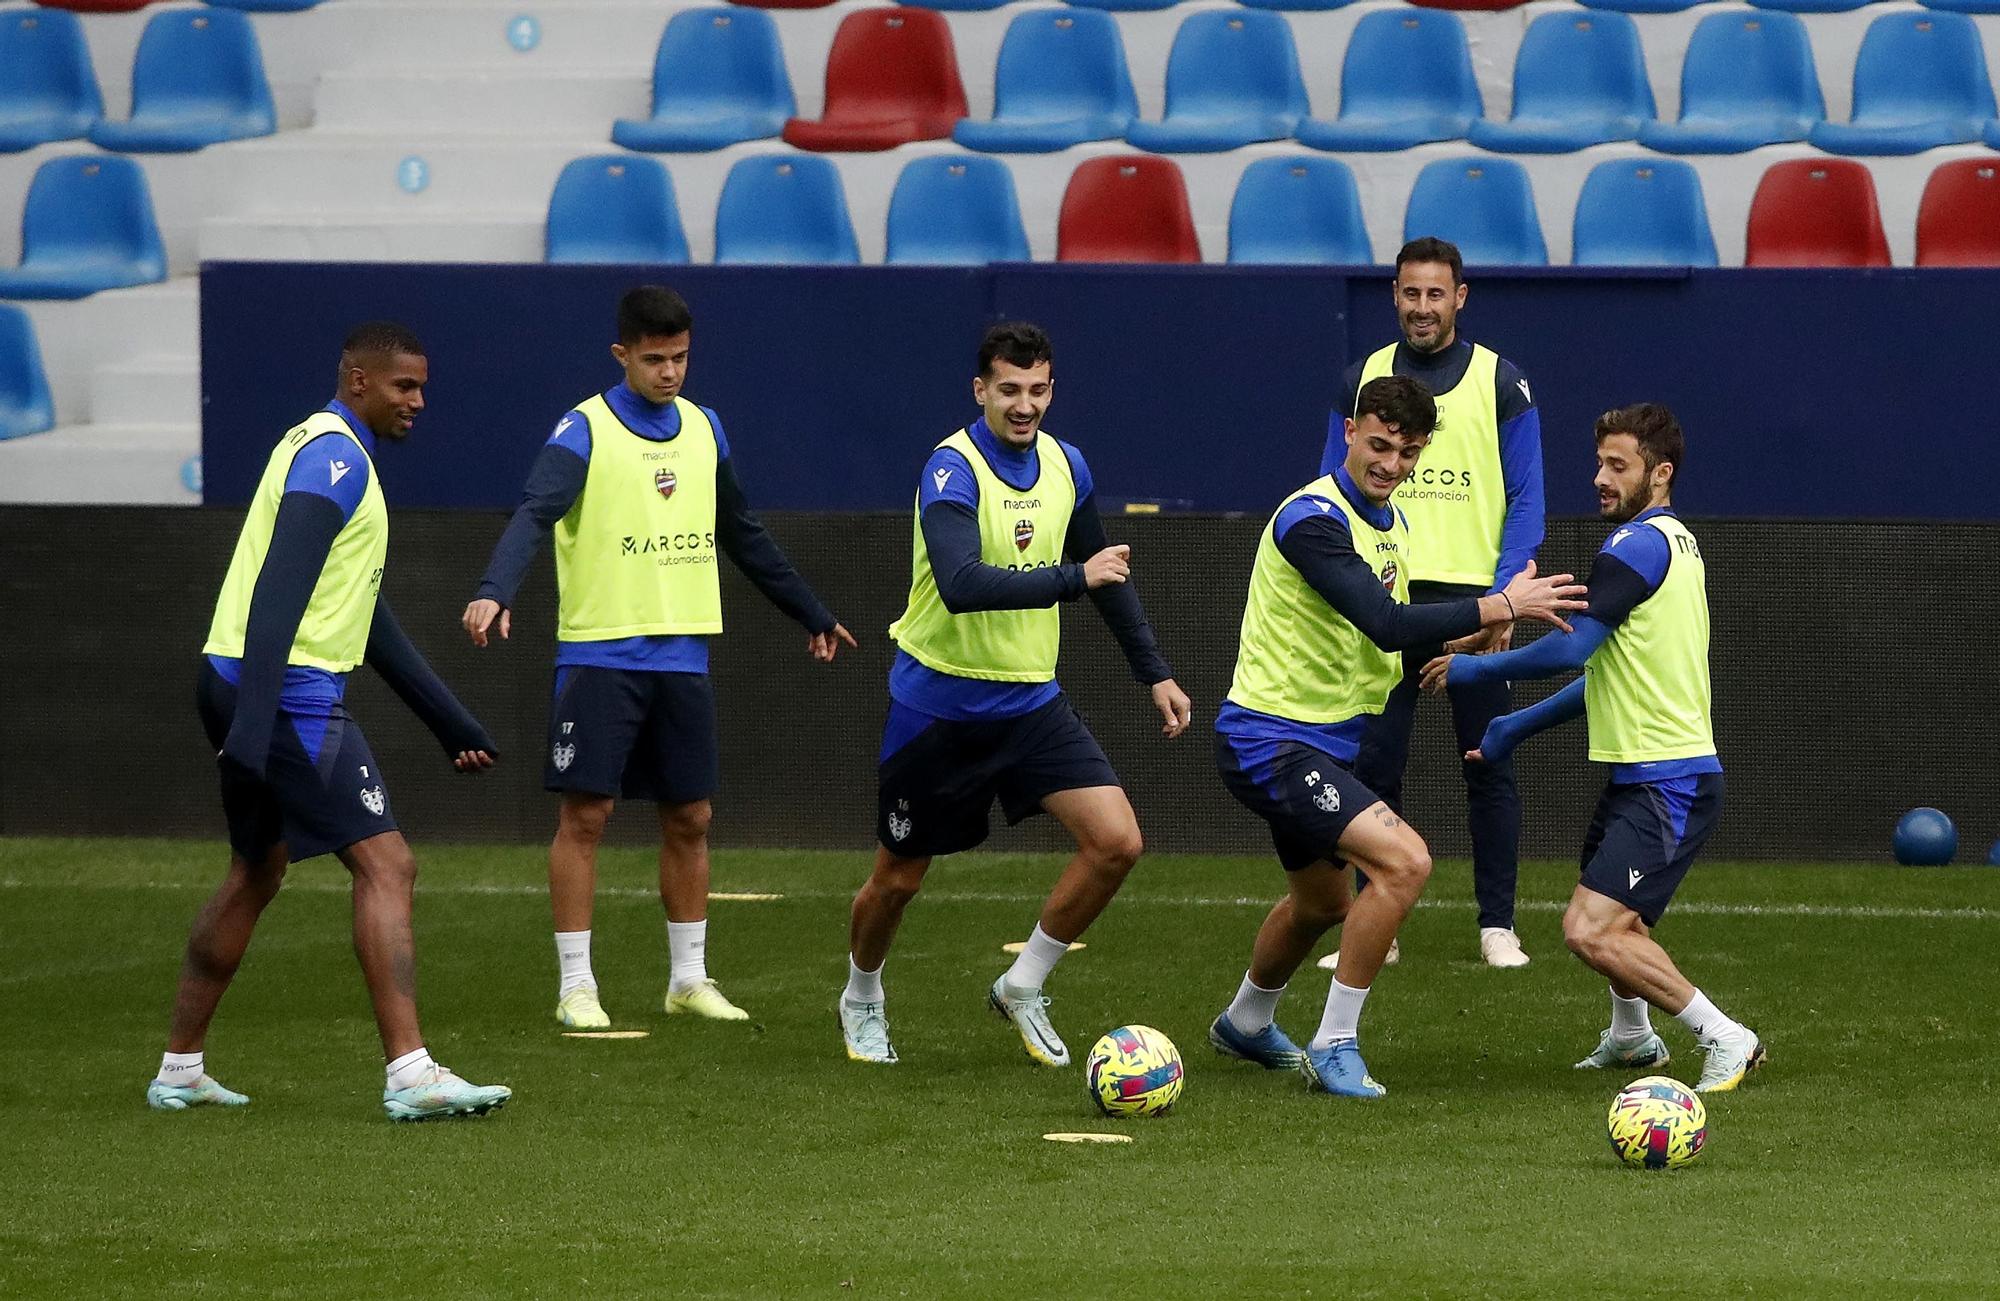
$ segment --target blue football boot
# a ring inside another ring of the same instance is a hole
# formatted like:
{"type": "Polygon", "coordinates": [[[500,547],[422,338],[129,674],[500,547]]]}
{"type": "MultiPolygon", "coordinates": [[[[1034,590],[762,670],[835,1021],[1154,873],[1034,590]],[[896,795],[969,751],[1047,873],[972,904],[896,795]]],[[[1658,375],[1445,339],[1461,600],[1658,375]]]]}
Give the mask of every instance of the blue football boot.
{"type": "Polygon", "coordinates": [[[1307,1047],[1301,1058],[1300,1069],[1310,1089],[1338,1096],[1360,1098],[1379,1098],[1388,1091],[1371,1077],[1354,1039],[1343,1039],[1326,1048],[1307,1047]]]}
{"type": "Polygon", "coordinates": [[[1304,1056],[1302,1050],[1273,1022],[1254,1035],[1245,1034],[1234,1025],[1226,1011],[1215,1019],[1209,1030],[1209,1042],[1220,1055],[1254,1063],[1268,1070],[1298,1070],[1304,1056]]]}

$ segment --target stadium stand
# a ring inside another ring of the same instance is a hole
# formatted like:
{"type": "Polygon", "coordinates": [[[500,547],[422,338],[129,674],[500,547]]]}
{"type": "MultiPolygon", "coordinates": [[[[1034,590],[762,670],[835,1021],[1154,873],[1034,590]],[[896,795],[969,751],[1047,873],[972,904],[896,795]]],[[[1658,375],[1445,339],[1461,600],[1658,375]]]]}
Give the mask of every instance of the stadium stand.
{"type": "Polygon", "coordinates": [[[1739,153],[1764,145],[1801,141],[1825,118],[1824,102],[1804,22],[1790,13],[1729,11],[1705,16],[1688,42],[1681,80],[1680,113],[1678,122],[1650,122],[1641,127],[1638,140],[1648,148],[1674,154],[1739,153]]]}
{"type": "Polygon", "coordinates": [[[1484,113],[1464,26],[1456,14],[1385,8],[1363,15],[1350,37],[1342,63],[1339,116],[1333,121],[1308,118],[1298,125],[1295,136],[1307,146],[1333,152],[1402,150],[1422,143],[1461,140],[1484,113]]]}
{"type": "Polygon", "coordinates": [[[216,7],[234,9],[249,12],[286,13],[299,12],[316,7],[322,0],[203,0],[207,4],[216,7]]]}
{"type": "Polygon", "coordinates": [[[2000,161],[1964,160],[1942,164],[1928,180],[1920,203],[1916,234],[1916,264],[1920,266],[2000,266],[2000,161]]]}
{"type": "Polygon", "coordinates": [[[81,138],[102,115],[102,100],[80,21],[71,12],[15,10],[0,13],[0,152],[19,152],[48,142],[81,138]]]}
{"type": "Polygon", "coordinates": [[[982,264],[998,261],[1028,261],[1029,248],[1011,172],[1001,159],[944,155],[912,160],[901,173],[890,201],[886,237],[886,262],[909,264],[982,264]]]}
{"type": "Polygon", "coordinates": [[[742,159],[731,168],[718,204],[715,227],[716,262],[763,264],[855,264],[860,258],[839,172],[830,161],[819,157],[764,154],[742,159]]]}
{"type": "Polygon", "coordinates": [[[644,151],[679,152],[713,150],[739,142],[777,137],[797,109],[776,25],[768,14],[752,9],[707,7],[684,10],[669,20],[660,38],[653,74],[653,104],[649,118],[618,120],[612,128],[612,140],[625,148],[644,151]]]}
{"type": "Polygon", "coordinates": [[[1520,162],[1498,158],[1452,158],[1426,164],[1411,191],[1404,221],[1405,240],[1433,234],[1457,244],[1467,265],[1546,265],[1548,257],[1530,178],[1520,162]]]}
{"type": "Polygon", "coordinates": [[[1066,262],[1130,262],[1193,263],[1203,260],[1191,213],[1183,174],[1176,162],[1165,158],[1124,155],[1090,159],[1077,167],[1064,192],[1058,224],[1058,260],[1066,262]]]}
{"type": "Polygon", "coordinates": [[[132,112],[129,121],[100,120],[89,129],[89,139],[100,147],[119,152],[173,152],[194,150],[224,141],[272,134],[277,128],[276,113],[253,26],[244,15],[233,10],[161,10],[147,22],[132,68],[132,112]]]}
{"type": "Polygon", "coordinates": [[[1473,122],[1467,137],[1479,147],[1503,153],[1544,153],[1572,151],[1596,144],[1636,138],[1642,126],[1655,118],[1655,105],[1637,29],[1631,18],[1623,13],[1565,11],[1540,14],[1529,26],[1515,64],[1513,114],[1506,122],[1473,122]]]}
{"type": "Polygon", "coordinates": [[[1772,267],[1889,266],[1890,259],[1873,181],[1866,166],[1849,160],[1798,160],[1774,165],[1758,185],[1749,216],[1746,261],[1749,266],[1772,267]]]}
{"type": "Polygon", "coordinates": [[[734,3],[767,9],[786,9],[793,10],[825,8],[836,0],[730,0],[734,3]]]}
{"type": "Polygon", "coordinates": [[[1762,9],[1818,14],[1848,12],[1868,5],[1875,0],[1748,0],[1752,4],[1762,9]]]}
{"type": "Polygon", "coordinates": [[[1121,12],[1149,12],[1173,8],[1180,0],[1065,0],[1070,4],[1099,10],[1121,12]]]}
{"type": "Polygon", "coordinates": [[[574,160],[562,170],[550,198],[546,234],[546,261],[558,263],[681,263],[690,259],[671,179],[666,168],[652,158],[627,155],[596,155],[574,160]]]}
{"type": "Polygon", "coordinates": [[[0,271],[0,299],[76,299],[108,289],[159,281],[166,277],[166,263],[144,173],[139,164],[123,157],[82,155],[50,159],[38,169],[22,212],[22,262],[12,271],[0,271]]]}
{"type": "Polygon", "coordinates": [[[54,408],[31,319],[18,307],[0,303],[0,440],[40,433],[55,426],[54,408]]]}
{"type": "Polygon", "coordinates": [[[38,5],[49,8],[63,9],[81,13],[117,13],[134,11],[145,7],[153,0],[33,0],[38,5]]]}
{"type": "Polygon", "coordinates": [[[1581,266],[1717,266],[1719,261],[1698,175],[1690,164],[1676,160],[1613,160],[1598,164],[1586,180],[1575,211],[1572,263],[1581,266]]]}
{"type": "Polygon", "coordinates": [[[1165,114],[1159,122],[1133,121],[1125,135],[1129,143],[1156,153],[1216,152],[1289,137],[1310,111],[1290,25],[1282,15],[1258,11],[1207,10],[1190,14],[1178,28],[1167,67],[1165,114]]]}
{"type": "Polygon", "coordinates": [[[1259,159],[1244,170],[1231,205],[1227,256],[1231,263],[1365,265],[1374,262],[1352,170],[1338,160],[1312,157],[1259,159]]]}
{"type": "Polygon", "coordinates": [[[851,12],[841,23],[827,59],[825,114],[817,121],[794,117],[782,130],[785,142],[810,151],[878,151],[915,141],[947,138],[968,111],[949,26],[941,13],[925,9],[883,8],[851,12]]]}
{"type": "Polygon", "coordinates": [[[990,120],[964,119],[954,128],[953,139],[965,147],[986,152],[1051,152],[1087,142],[1121,138],[1137,114],[1137,102],[1116,22],[1108,14],[1091,10],[1037,9],[1019,14],[1009,23],[995,67],[994,114],[990,120]]]}
{"type": "Polygon", "coordinates": [[[1996,115],[1995,98],[1977,28],[1963,14],[1920,12],[1885,13],[1870,24],[1854,67],[1852,119],[1848,124],[1821,122],[1807,137],[1814,146],[1838,154],[1910,154],[1941,145],[1973,142],[1996,115]]]}

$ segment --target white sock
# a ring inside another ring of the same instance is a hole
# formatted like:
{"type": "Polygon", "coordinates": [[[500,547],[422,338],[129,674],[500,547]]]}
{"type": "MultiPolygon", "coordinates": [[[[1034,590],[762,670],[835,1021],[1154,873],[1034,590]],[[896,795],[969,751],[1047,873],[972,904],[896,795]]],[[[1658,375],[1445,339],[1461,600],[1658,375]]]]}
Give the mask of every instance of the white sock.
{"type": "Polygon", "coordinates": [[[1256,1035],[1273,1022],[1277,1004],[1285,989],[1283,985],[1269,991],[1257,986],[1247,972],[1226,1012],[1233,1027],[1247,1035],[1256,1035]]]}
{"type": "Polygon", "coordinates": [[[1697,988],[1688,1004],[1676,1017],[1701,1041],[1708,1042],[1744,1032],[1743,1027],[1724,1014],[1697,988]]]}
{"type": "Polygon", "coordinates": [[[204,1054],[200,1052],[181,1054],[165,1052],[156,1078],[158,1082],[169,1087],[187,1088],[196,1085],[204,1073],[204,1054]]]}
{"type": "Polygon", "coordinates": [[[1037,924],[1020,954],[1005,975],[1004,984],[1014,992],[1024,994],[1038,991],[1059,960],[1069,949],[1070,943],[1052,938],[1037,924]]]}
{"type": "Polygon", "coordinates": [[[419,1048],[389,1062],[386,1068],[386,1086],[391,1092],[410,1087],[422,1081],[426,1074],[436,1066],[426,1047],[419,1048]]]}
{"type": "Polygon", "coordinates": [[[1612,1007],[1611,1034],[1614,1042],[1630,1044],[1643,1039],[1652,1033],[1648,1003],[1642,998],[1622,998],[1613,989],[1610,993],[1612,1007]]]}
{"type": "Polygon", "coordinates": [[[554,932],[559,964],[560,979],[558,997],[563,998],[578,986],[596,986],[590,958],[591,931],[554,932]]]}
{"type": "Polygon", "coordinates": [[[881,980],[882,966],[870,971],[862,970],[850,957],[850,967],[848,981],[842,997],[849,1003],[856,1005],[878,1003],[886,1001],[881,980]]]}
{"type": "Polygon", "coordinates": [[[1369,992],[1368,988],[1357,989],[1346,986],[1336,978],[1332,981],[1320,1027],[1310,1046],[1315,1049],[1323,1049],[1343,1040],[1354,1040],[1358,1038],[1358,1020],[1369,992]]]}
{"type": "Polygon", "coordinates": [[[706,980],[705,950],[707,921],[677,922],[668,919],[666,926],[670,951],[670,990],[682,990],[706,980]]]}

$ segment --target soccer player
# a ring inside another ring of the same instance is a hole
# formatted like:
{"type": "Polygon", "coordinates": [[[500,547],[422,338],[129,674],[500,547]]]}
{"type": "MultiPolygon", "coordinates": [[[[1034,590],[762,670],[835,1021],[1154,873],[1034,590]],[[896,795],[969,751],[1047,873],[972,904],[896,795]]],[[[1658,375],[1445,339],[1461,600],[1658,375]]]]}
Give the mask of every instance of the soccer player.
{"type": "Polygon", "coordinates": [[[461,773],[491,767],[498,751],[485,730],[444,685],[401,630],[380,593],[389,523],[373,457],[380,440],[401,441],[423,407],[428,365],[421,343],[403,326],[376,321],[356,327],[343,343],[334,400],[285,434],[272,454],[250,504],[213,617],[198,685],[198,709],[218,762],[232,854],[227,877],[197,916],[188,942],[165,1055],[145,1098],[156,1109],[247,1105],[249,1098],[224,1087],[205,1072],[204,1043],[209,1024],[241,961],[261,912],[277,894],[290,861],[333,852],[353,876],[353,938],[387,1059],[383,1107],[395,1121],[486,1114],[511,1098],[510,1088],[469,1084],[431,1058],[417,1020],[412,922],[415,863],[391,810],[384,779],[357,721],[342,704],[348,675],[365,660],[424,722],[461,773]]]}
{"type": "Polygon", "coordinates": [[[661,839],[658,874],[671,962],[664,1011],[726,1021],[747,1020],[708,975],[705,957],[710,869],[707,838],[718,774],[715,704],[708,672],[708,639],[722,631],[718,549],[775,605],[807,629],[807,654],[823,663],[854,641],[801,578],[747,503],[718,414],[681,396],[689,368],[692,316],[682,297],[664,286],[640,286],[621,297],[611,355],[624,372],[622,381],[564,414],[532,466],[525,492],[461,621],[476,646],[487,646],[493,625],[507,638],[516,592],[535,556],[553,529],[559,599],[558,644],[544,786],[562,797],[548,871],[559,973],[556,1020],[565,1027],[607,1028],[590,957],[598,844],[619,797],[656,803],[661,839]]]}
{"type": "Polygon", "coordinates": [[[1040,327],[1015,321],[991,326],[980,343],[972,393],[983,415],[936,446],[924,468],[917,492],[912,582],[906,610],[889,631],[900,647],[890,675],[891,704],[879,752],[878,849],[872,873],[852,903],[849,981],[837,1004],[847,1052],[853,1060],[893,1064],[881,973],[898,924],[935,856],[970,849],[984,841],[995,796],[1010,824],[1044,810],[1060,821],[1078,844],[1015,963],[989,987],[988,1006],[1012,1022],[1030,1059],[1047,1066],[1066,1066],[1070,1054],[1048,1019],[1042,986],[1056,964],[1114,896],[1143,848],[1135,814],[1105,755],[1055,680],[1062,603],[1088,593],[1159,712],[1166,737],[1178,737],[1191,721],[1191,705],[1162,656],[1130,578],[1129,547],[1109,543],[1095,505],[1093,479],[1080,451],[1040,430],[1052,396],[1052,345],[1040,327]]]}
{"type": "MultiPolygon", "coordinates": [[[[1545,533],[1540,418],[1526,380],[1516,366],[1458,335],[1455,322],[1468,297],[1458,249],[1447,241],[1426,237],[1407,243],[1397,254],[1394,299],[1403,339],[1376,351],[1348,371],[1340,394],[1347,400],[1371,379],[1390,374],[1418,379],[1434,396],[1439,419],[1422,464],[1397,491],[1396,502],[1411,524],[1410,598],[1415,604],[1455,601],[1501,590],[1531,560],[1545,533]]],[[[1493,967],[1520,967],[1529,963],[1513,927],[1521,812],[1512,765],[1502,763],[1464,765],[1481,957],[1493,967]]],[[[1399,812],[1421,667],[1442,649],[1435,644],[1410,648],[1402,678],[1370,725],[1354,767],[1357,777],[1399,812]]],[[[1450,704],[1461,751],[1475,746],[1490,720],[1511,709],[1511,693],[1504,678],[1451,688],[1450,704]]],[[[1333,415],[1320,473],[1330,474],[1345,460],[1344,419],[1354,413],[1345,401],[1333,415]]],[[[1511,624],[1494,625],[1458,650],[1506,649],[1511,624]]]]}
{"type": "Polygon", "coordinates": [[[1718,819],[1724,786],[1710,720],[1709,623],[1703,556],[1694,537],[1673,511],[1672,490],[1685,457],[1685,435],[1667,407],[1643,403],[1604,413],[1595,424],[1600,515],[1617,526],[1598,554],[1589,582],[1589,606],[1568,635],[1550,635],[1518,651],[1481,657],[1442,656],[1425,668],[1424,685],[1431,690],[1490,679],[1531,679],[1580,668],[1585,675],[1549,699],[1494,721],[1467,761],[1503,761],[1526,736],[1587,712],[1590,758],[1613,766],[1583,846],[1581,879],[1564,916],[1564,937],[1571,951],[1610,982],[1611,1025],[1577,1068],[1654,1067],[1669,1061],[1667,1046],[1650,1024],[1649,1005],[1674,1015],[1707,1051],[1698,1091],[1732,1091],[1767,1055],[1757,1035],[1728,1016],[1686,979],[1651,934],[1718,819]]]}
{"type": "Polygon", "coordinates": [[[1408,556],[1413,527],[1390,499],[1418,466],[1437,417],[1433,399],[1419,381],[1384,375],[1362,384],[1344,430],[1344,462],[1282,503],[1262,535],[1252,573],[1233,682],[1216,721],[1218,767],[1234,798],[1266,821],[1287,880],[1287,895],[1271,910],[1256,937],[1251,964],[1233,1000],[1211,1025],[1210,1040],[1220,1052],[1274,1069],[1298,1068],[1315,1090],[1366,1099],[1386,1092],[1368,1073],[1358,1046],[1359,1018],[1376,975],[1430,874],[1431,858],[1423,839],[1352,769],[1367,727],[1383,708],[1402,672],[1400,651],[1460,639],[1528,617],[1562,626],[1562,613],[1583,607],[1569,574],[1537,579],[1531,560],[1497,592],[1411,606],[1408,556]],[[1293,973],[1329,927],[1345,923],[1343,939],[1319,1030],[1303,1051],[1274,1023],[1275,1008],[1293,973]],[[1369,872],[1373,884],[1351,901],[1345,865],[1369,872]]]}

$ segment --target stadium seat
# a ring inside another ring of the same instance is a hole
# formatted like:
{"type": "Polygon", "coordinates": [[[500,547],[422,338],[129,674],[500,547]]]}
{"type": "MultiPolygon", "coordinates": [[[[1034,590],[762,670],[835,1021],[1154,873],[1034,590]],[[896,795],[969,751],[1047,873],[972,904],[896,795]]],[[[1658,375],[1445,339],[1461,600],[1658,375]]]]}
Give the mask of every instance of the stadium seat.
{"type": "Polygon", "coordinates": [[[0,441],[45,431],[55,426],[53,405],[32,322],[22,309],[0,303],[0,441]]]}
{"type": "Polygon", "coordinates": [[[1237,0],[1238,3],[1250,8],[1298,12],[1320,12],[1343,8],[1354,0],[1237,0]]]}
{"type": "Polygon", "coordinates": [[[18,152],[46,142],[82,137],[102,113],[102,101],[80,21],[68,11],[0,10],[0,152],[18,152]]]}
{"type": "Polygon", "coordinates": [[[1297,139],[1311,147],[1338,152],[1399,150],[1427,142],[1462,139],[1483,110],[1463,22],[1453,13],[1397,9],[1371,12],[1361,18],[1348,41],[1342,67],[1338,120],[1307,119],[1298,124],[1297,139]]]}
{"type": "Polygon", "coordinates": [[[890,199],[887,223],[887,263],[956,265],[1029,260],[1030,254],[1011,171],[1000,159],[959,155],[941,155],[913,160],[903,168],[890,199]]]}
{"type": "Polygon", "coordinates": [[[757,8],[772,9],[813,9],[827,7],[835,0],[729,0],[732,4],[757,8]]]}
{"type": "Polygon", "coordinates": [[[1410,0],[1411,3],[1427,8],[1468,12],[1484,12],[1501,11],[1518,7],[1527,0],[1410,0]]]}
{"type": "Polygon", "coordinates": [[[1718,266],[1718,259],[1699,177],[1691,165],[1678,160],[1620,159],[1600,163],[1589,173],[1578,201],[1573,228],[1573,264],[1581,266],[1718,266]]]}
{"type": "Polygon", "coordinates": [[[1104,12],[1054,8],[1025,11],[1010,22],[996,62],[995,115],[991,121],[962,120],[953,131],[953,139],[968,148],[989,152],[1050,152],[1086,142],[1121,137],[1137,114],[1136,99],[1116,21],[1104,12]]]}
{"type": "Polygon", "coordinates": [[[1995,100],[1977,26],[1963,13],[1909,11],[1884,14],[1869,24],[1856,61],[1853,80],[1853,110],[1849,124],[1818,123],[1807,136],[1812,144],[1831,153],[1854,155],[1903,155],[1942,145],[1973,142],[1996,116],[1995,100]]]}
{"type": "Polygon", "coordinates": [[[894,0],[898,4],[950,12],[980,12],[1000,7],[1010,0],[920,0],[894,0]]]}
{"type": "Polygon", "coordinates": [[[1890,259],[1871,173],[1865,165],[1853,161],[1801,159],[1774,164],[1759,181],[1749,214],[1746,247],[1747,267],[1887,267],[1890,259]]]}
{"type": "Polygon", "coordinates": [[[1767,144],[1800,141],[1825,118],[1824,101],[1805,24],[1792,13],[1731,11],[1710,14],[1697,25],[1688,44],[1681,79],[1680,117],[1676,123],[1652,122],[1641,127],[1639,143],[1662,152],[1686,154],[1738,153],[1767,144]]]}
{"type": "Polygon", "coordinates": [[[1748,0],[1757,8],[1804,13],[1825,13],[1844,12],[1860,8],[1872,2],[1872,0],[1748,0]]]}
{"type": "Polygon", "coordinates": [[[1547,264],[1546,246],[1534,203],[1531,183],[1525,168],[1510,159],[1458,158],[1433,161],[1422,169],[1412,189],[1405,215],[1405,240],[1434,235],[1458,245],[1466,264],[1539,266],[1547,264]]]}
{"type": "Polygon", "coordinates": [[[1529,25],[1514,65],[1513,116],[1508,122],[1477,121],[1467,132],[1471,143],[1496,152],[1529,153],[1569,152],[1594,144],[1634,139],[1643,125],[1655,118],[1655,107],[1636,24],[1624,13],[1561,11],[1542,14],[1529,25]]]}
{"type": "Polygon", "coordinates": [[[858,264],[859,254],[839,172],[829,159],[782,154],[760,154],[740,159],[727,174],[715,218],[715,261],[719,264],[858,264]]]}
{"type": "Polygon", "coordinates": [[[612,128],[612,142],[633,150],[686,152],[713,150],[744,141],[777,137],[797,108],[784,60],[776,24],[768,14],[752,9],[713,7],[683,10],[667,22],[659,43],[653,72],[653,104],[649,119],[619,119],[612,128]]]}
{"type": "Polygon", "coordinates": [[[1664,13],[1681,12],[1707,0],[1578,0],[1585,8],[1630,13],[1664,13]]]}
{"type": "Polygon", "coordinates": [[[2000,0],[1921,0],[1927,8],[1971,14],[1991,14],[2000,13],[2000,0]]]}
{"type": "Polygon", "coordinates": [[[1127,12],[1142,12],[1162,10],[1173,7],[1179,0],[1065,0],[1072,6],[1108,11],[1127,12]]]}
{"type": "Polygon", "coordinates": [[[562,168],[550,198],[545,231],[545,259],[551,263],[683,263],[690,259],[670,174],[664,166],[651,158],[622,155],[596,155],[575,159],[562,168]]]}
{"type": "Polygon", "coordinates": [[[1245,169],[1236,188],[1230,212],[1228,260],[1232,263],[1366,265],[1374,262],[1352,170],[1338,160],[1307,157],[1274,157],[1257,160],[1245,169]]]}
{"type": "Polygon", "coordinates": [[[968,112],[949,26],[943,15],[927,8],[870,8],[849,13],[838,26],[828,58],[824,115],[817,122],[793,117],[783,128],[783,139],[796,147],[816,151],[881,151],[912,141],[947,138],[968,112]]]}
{"type": "Polygon", "coordinates": [[[256,12],[299,12],[316,7],[322,0],[203,0],[210,6],[256,12]]]}
{"type": "Polygon", "coordinates": [[[1916,264],[1920,266],[2000,266],[2000,161],[1974,158],[1943,163],[1931,174],[1922,196],[1916,227],[1916,264]]]}
{"type": "Polygon", "coordinates": [[[1170,159],[1127,155],[1092,158],[1080,164],[1069,179],[1060,208],[1058,231],[1058,261],[1070,262],[1200,263],[1201,253],[1181,169],[1170,159]]]}
{"type": "Polygon", "coordinates": [[[144,7],[153,0],[35,0],[35,3],[43,7],[68,10],[83,13],[99,13],[130,12],[144,7]]]}
{"type": "Polygon", "coordinates": [[[20,267],[0,272],[0,299],[75,299],[106,289],[165,280],[166,261],[144,172],[134,160],[117,156],[73,155],[50,159],[36,170],[23,207],[20,267]]]}
{"type": "Polygon", "coordinates": [[[245,14],[224,9],[181,9],[157,13],[147,22],[137,49],[132,74],[132,117],[124,122],[102,120],[92,127],[88,137],[102,148],[122,152],[188,152],[222,141],[273,134],[276,129],[275,113],[254,29],[245,14]]]}
{"type": "Polygon", "coordinates": [[[2000,119],[1987,124],[1982,133],[1982,137],[1985,143],[2000,150],[2000,119]]]}
{"type": "Polygon", "coordinates": [[[1257,11],[1208,10],[1191,13],[1178,27],[1169,57],[1165,90],[1165,113],[1161,122],[1134,121],[1125,133],[1129,143],[1156,153],[1217,152],[1290,136],[1310,110],[1289,22],[1279,14],[1257,11]]]}

